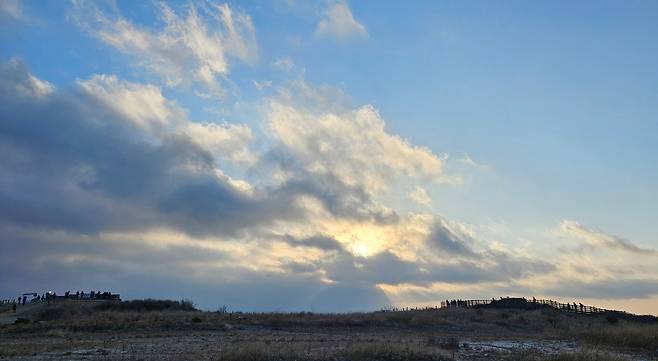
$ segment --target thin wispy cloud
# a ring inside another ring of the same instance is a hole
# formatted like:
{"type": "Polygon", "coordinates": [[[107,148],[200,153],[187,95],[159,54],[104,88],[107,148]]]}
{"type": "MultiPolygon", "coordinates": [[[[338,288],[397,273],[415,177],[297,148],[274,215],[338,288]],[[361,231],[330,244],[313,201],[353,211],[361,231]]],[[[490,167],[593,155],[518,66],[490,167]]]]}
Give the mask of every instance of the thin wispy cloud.
{"type": "Polygon", "coordinates": [[[325,11],[323,18],[319,22],[316,29],[316,36],[322,37],[329,36],[339,40],[345,40],[351,38],[367,38],[368,36],[365,26],[358,22],[355,18],[346,0],[331,1],[325,11]]]}
{"type": "Polygon", "coordinates": [[[253,64],[258,58],[258,49],[255,37],[255,31],[251,18],[246,14],[234,11],[227,4],[213,4],[209,7],[198,8],[192,5],[181,16],[165,3],[159,5],[160,19],[165,27],[155,30],[140,26],[125,18],[116,7],[107,12],[97,8],[95,3],[77,0],[70,14],[70,18],[91,35],[131,57],[137,66],[143,67],[159,77],[166,86],[199,85],[206,91],[219,96],[224,92],[220,81],[230,72],[229,58],[253,64]]]}
{"type": "Polygon", "coordinates": [[[651,255],[658,255],[658,250],[640,247],[629,240],[618,236],[607,234],[598,230],[593,229],[586,227],[575,221],[565,220],[560,223],[560,228],[563,233],[569,236],[582,240],[587,245],[594,248],[603,248],[623,251],[640,254],[651,255]]]}

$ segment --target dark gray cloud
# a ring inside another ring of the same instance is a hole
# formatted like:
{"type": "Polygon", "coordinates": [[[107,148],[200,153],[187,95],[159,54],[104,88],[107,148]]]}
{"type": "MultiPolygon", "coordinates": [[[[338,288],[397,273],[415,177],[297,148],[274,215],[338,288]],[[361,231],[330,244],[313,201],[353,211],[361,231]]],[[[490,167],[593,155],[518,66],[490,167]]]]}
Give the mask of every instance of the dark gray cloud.
{"type": "Polygon", "coordinates": [[[327,210],[337,217],[392,222],[398,218],[395,213],[374,210],[374,203],[360,186],[348,186],[335,177],[309,174],[297,168],[293,179],[275,188],[264,189],[255,196],[249,196],[215,175],[218,160],[184,135],[171,134],[154,142],[139,135],[144,132],[125,119],[126,115],[91,96],[82,89],[58,90],[40,97],[35,94],[34,79],[20,60],[2,64],[0,92],[3,106],[0,110],[0,148],[6,156],[0,159],[0,168],[3,172],[0,181],[0,217],[5,222],[32,227],[56,228],[91,233],[100,231],[145,228],[165,224],[193,235],[232,235],[247,228],[262,226],[281,219],[303,220],[306,214],[295,206],[297,197],[304,195],[319,199],[327,210]]]}
{"type": "Polygon", "coordinates": [[[384,251],[368,257],[356,256],[348,252],[342,252],[329,257],[315,265],[317,269],[325,270],[330,279],[343,283],[389,284],[394,285],[407,283],[420,285],[435,282],[455,283],[456,284],[501,281],[510,281],[534,274],[543,274],[552,272],[555,268],[552,264],[536,260],[498,252],[485,252],[483,263],[471,260],[447,259],[428,262],[413,262],[402,259],[390,251],[384,251]]]}
{"type": "Polygon", "coordinates": [[[260,197],[249,197],[213,174],[218,160],[184,136],[167,136],[157,142],[140,139],[138,131],[115,110],[101,103],[81,90],[59,91],[39,97],[34,95],[32,78],[23,64],[13,60],[1,67],[0,149],[5,156],[0,159],[0,218],[2,222],[30,227],[50,228],[89,233],[102,231],[146,228],[166,224],[191,234],[232,234],[248,227],[261,225],[277,219],[304,216],[294,205],[294,192],[278,192],[260,197]],[[194,172],[180,171],[192,167],[194,172]]]}
{"type": "Polygon", "coordinates": [[[427,243],[441,254],[458,257],[479,258],[479,255],[474,252],[468,243],[468,239],[463,235],[459,235],[454,232],[441,221],[435,222],[427,239],[427,243]]]}
{"type": "Polygon", "coordinates": [[[298,239],[289,235],[282,238],[286,242],[290,245],[296,247],[310,247],[315,248],[326,251],[339,251],[344,252],[344,247],[340,242],[329,236],[319,235],[298,239]]]}
{"type": "Polygon", "coordinates": [[[67,290],[101,290],[110,289],[131,298],[191,298],[203,308],[213,309],[225,304],[234,310],[267,311],[278,310],[282,311],[307,310],[331,312],[378,309],[390,303],[382,291],[369,284],[328,284],[321,281],[318,274],[299,269],[295,272],[285,273],[252,270],[227,254],[198,245],[186,245],[154,246],[138,241],[99,240],[94,237],[62,233],[46,238],[40,232],[5,226],[0,229],[3,241],[2,247],[12,252],[0,252],[0,274],[12,276],[4,279],[0,286],[0,298],[13,297],[22,292],[42,292],[50,289],[60,292],[67,290]]]}
{"type": "Polygon", "coordinates": [[[290,174],[294,174],[294,177],[276,188],[273,193],[285,198],[295,195],[304,195],[311,196],[321,202],[327,211],[331,213],[334,217],[346,219],[353,219],[361,221],[372,221],[382,224],[391,224],[399,221],[399,215],[393,211],[385,211],[378,208],[372,197],[363,184],[347,184],[337,175],[330,170],[321,174],[309,172],[300,164],[296,158],[286,153],[285,149],[276,146],[264,155],[262,159],[262,166],[267,169],[276,167],[290,174]]]}

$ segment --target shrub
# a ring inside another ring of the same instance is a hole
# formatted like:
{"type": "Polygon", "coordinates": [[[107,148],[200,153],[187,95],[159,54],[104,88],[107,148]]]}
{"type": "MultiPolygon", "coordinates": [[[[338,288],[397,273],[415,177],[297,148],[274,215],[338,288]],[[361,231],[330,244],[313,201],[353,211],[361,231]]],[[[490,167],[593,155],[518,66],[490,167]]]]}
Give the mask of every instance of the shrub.
{"type": "Polygon", "coordinates": [[[14,321],[14,325],[26,324],[30,323],[30,320],[26,318],[19,317],[14,321]]]}
{"type": "Polygon", "coordinates": [[[119,303],[113,302],[108,302],[97,305],[96,308],[105,311],[136,311],[140,312],[151,311],[194,311],[198,310],[194,307],[194,303],[190,300],[175,301],[171,300],[163,300],[146,299],[142,300],[123,301],[119,303]]]}

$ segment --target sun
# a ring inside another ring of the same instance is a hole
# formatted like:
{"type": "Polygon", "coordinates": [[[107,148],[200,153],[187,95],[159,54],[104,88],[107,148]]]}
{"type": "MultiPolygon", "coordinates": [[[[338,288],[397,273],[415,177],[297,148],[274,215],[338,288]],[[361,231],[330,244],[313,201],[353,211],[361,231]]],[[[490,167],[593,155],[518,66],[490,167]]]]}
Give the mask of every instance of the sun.
{"type": "Polygon", "coordinates": [[[352,250],[353,254],[359,256],[363,257],[367,257],[373,254],[373,252],[372,248],[368,246],[365,242],[357,242],[352,245],[352,250]]]}

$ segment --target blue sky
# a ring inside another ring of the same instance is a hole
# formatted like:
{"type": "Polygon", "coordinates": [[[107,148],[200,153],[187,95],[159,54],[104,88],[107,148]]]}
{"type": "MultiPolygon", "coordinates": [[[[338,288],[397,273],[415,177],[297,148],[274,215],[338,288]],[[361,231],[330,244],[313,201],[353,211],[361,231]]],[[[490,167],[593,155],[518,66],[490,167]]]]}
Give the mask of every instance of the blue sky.
{"type": "MultiPolygon", "coordinates": [[[[3,197],[24,206],[24,220],[4,213],[3,233],[51,245],[53,255],[63,252],[46,237],[32,233],[43,228],[86,239],[100,248],[80,251],[80,258],[101,259],[101,249],[121,259],[124,251],[106,249],[118,239],[136,239],[121,246],[147,253],[179,246],[216,250],[218,258],[198,268],[231,267],[230,252],[248,254],[257,266],[226,280],[211,279],[200,270],[192,284],[222,288],[237,278],[252,293],[265,278],[310,293],[360,291],[375,307],[382,303],[420,303],[478,292],[484,296],[517,293],[580,299],[652,313],[658,287],[656,224],[658,188],[658,5],[651,2],[483,2],[421,1],[413,3],[369,1],[188,2],[78,1],[4,1],[0,1],[0,56],[6,78],[32,88],[33,98],[44,96],[84,123],[93,117],[78,108],[99,107],[97,123],[138,125],[128,136],[137,139],[126,148],[147,143],[161,148],[143,150],[144,161],[151,165],[165,154],[173,137],[188,136],[213,159],[210,166],[245,205],[226,195],[207,205],[218,193],[209,188],[195,195],[170,190],[152,195],[157,202],[132,203],[111,192],[126,171],[136,183],[159,188],[145,175],[75,153],[51,160],[93,174],[94,182],[63,174],[61,182],[89,197],[105,197],[90,210],[103,214],[106,204],[123,205],[154,221],[141,228],[120,223],[82,230],[63,223],[39,224],[50,216],[34,213],[32,201],[18,197],[17,178],[38,184],[44,177],[28,154],[58,151],[31,142],[10,152],[22,171],[9,167],[2,185],[3,197]],[[301,208],[281,220],[265,212],[238,230],[217,228],[216,207],[240,211],[269,209],[284,195],[301,208]],[[315,236],[337,242],[313,257],[292,268],[290,259],[315,236]],[[538,282],[555,283],[584,263],[593,276],[564,289],[531,287],[538,282]],[[341,263],[371,265],[357,285],[332,272],[341,263]],[[403,268],[419,268],[406,279],[396,280],[373,276],[386,263],[403,268]],[[439,242],[440,265],[423,258],[440,228],[453,243],[439,242]],[[501,275],[492,280],[444,268],[469,264],[501,275]],[[276,259],[265,260],[251,246],[277,253],[276,259]],[[29,80],[32,75],[50,86],[44,94],[29,80]],[[139,102],[147,102],[158,116],[143,115],[139,102]],[[172,210],[193,218],[170,219],[161,214],[172,210]],[[454,244],[463,244],[471,251],[454,255],[454,244]],[[309,291],[295,284],[301,281],[315,285],[309,291]],[[274,235],[289,237],[285,248],[274,235]],[[394,213],[397,221],[379,221],[394,213]],[[90,190],[88,183],[107,184],[90,190]],[[209,231],[191,230],[195,224],[209,231]]],[[[22,117],[31,106],[8,87],[1,102],[12,107],[3,117],[3,144],[23,144],[10,117],[22,117]]],[[[69,275],[81,264],[71,261],[62,266],[61,287],[88,282],[69,275]]],[[[312,302],[296,304],[282,297],[272,309],[325,308],[312,302]]],[[[29,251],[24,241],[16,253],[44,261],[50,252],[29,251]]],[[[191,174],[176,170],[179,189],[189,190],[191,174]]],[[[48,286],[38,272],[27,278],[34,288],[48,286]]],[[[148,266],[124,273],[138,278],[147,273],[148,266]]],[[[122,285],[124,292],[140,297],[135,285],[122,285]]],[[[188,258],[171,261],[185,269],[193,262],[188,258]]],[[[79,133],[68,141],[81,141],[95,133],[79,133]]],[[[80,148],[93,155],[110,151],[80,148]]],[[[244,307],[266,309],[268,305],[252,304],[244,307]]],[[[56,138],[58,129],[43,126],[56,138]]],[[[182,286],[192,281],[180,276],[182,286]]],[[[236,308],[246,301],[235,298],[236,308]]]]}

